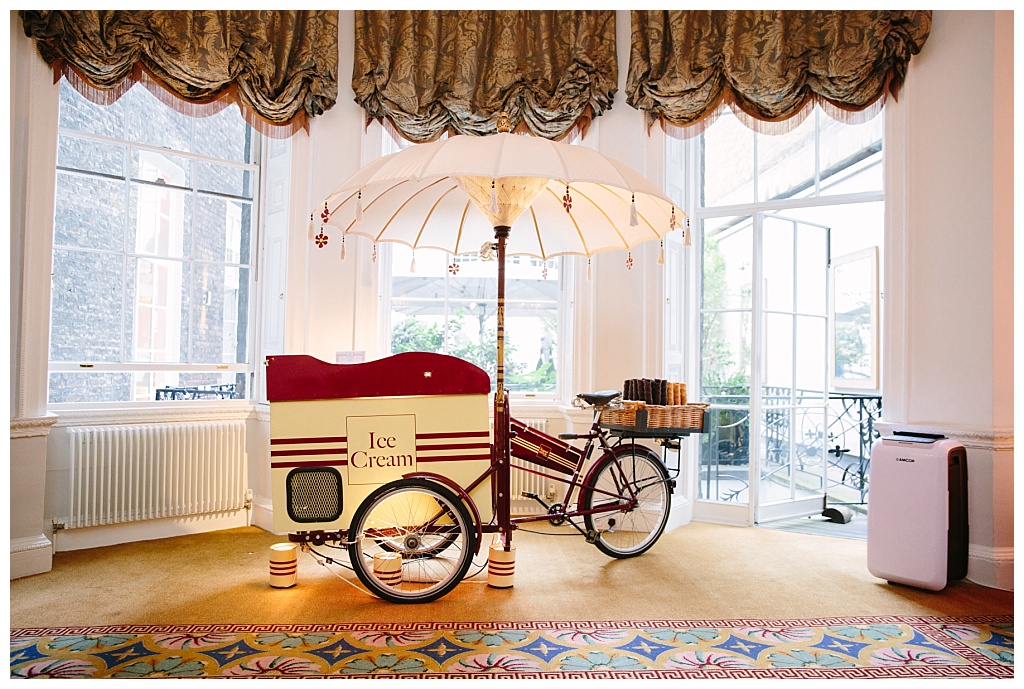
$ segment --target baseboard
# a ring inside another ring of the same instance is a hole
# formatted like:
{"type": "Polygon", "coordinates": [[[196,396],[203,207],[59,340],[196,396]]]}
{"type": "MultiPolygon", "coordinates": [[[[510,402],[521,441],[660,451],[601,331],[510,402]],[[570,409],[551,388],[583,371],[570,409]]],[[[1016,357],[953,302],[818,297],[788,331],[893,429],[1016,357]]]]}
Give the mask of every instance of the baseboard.
{"type": "Polygon", "coordinates": [[[193,534],[217,531],[248,526],[250,518],[246,509],[186,517],[150,520],[120,524],[61,530],[53,533],[54,552],[62,552],[193,534]]]}
{"type": "Polygon", "coordinates": [[[272,500],[268,498],[260,496],[256,496],[253,500],[252,505],[252,525],[260,528],[271,533],[278,533],[274,530],[273,523],[273,507],[272,500]]]}
{"type": "Polygon", "coordinates": [[[14,579],[47,572],[52,569],[53,543],[41,532],[38,536],[12,539],[10,543],[10,579],[14,579]]]}
{"type": "Polygon", "coordinates": [[[996,548],[971,544],[969,548],[968,563],[968,580],[983,586],[1004,590],[1014,591],[1014,584],[1013,547],[1000,547],[996,548]]]}

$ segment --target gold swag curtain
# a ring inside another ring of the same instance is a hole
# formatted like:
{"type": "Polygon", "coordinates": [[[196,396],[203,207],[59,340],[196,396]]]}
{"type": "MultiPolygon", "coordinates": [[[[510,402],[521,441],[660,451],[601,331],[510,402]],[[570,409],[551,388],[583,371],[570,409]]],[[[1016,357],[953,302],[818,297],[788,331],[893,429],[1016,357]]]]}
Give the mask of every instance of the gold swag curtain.
{"type": "Polygon", "coordinates": [[[865,121],[878,112],[888,94],[895,99],[905,77],[908,61],[922,49],[930,31],[932,11],[833,10],[827,11],[714,11],[631,10],[632,36],[626,91],[628,104],[647,113],[649,126],[658,120],[669,134],[682,138],[702,132],[727,106],[750,128],[767,133],[781,133],[798,125],[817,103],[833,118],[848,122],[865,121]]]}
{"type": "Polygon", "coordinates": [[[367,112],[367,121],[379,120],[400,136],[414,142],[433,141],[446,132],[481,135],[495,132],[499,113],[506,110],[515,129],[558,140],[578,130],[584,134],[591,120],[611,106],[618,76],[615,49],[615,12],[610,10],[487,11],[481,10],[357,10],[355,14],[355,52],[352,83],[357,101],[367,112]]]}
{"type": "Polygon", "coordinates": [[[115,101],[137,82],[142,82],[172,108],[196,116],[211,115],[235,101],[248,122],[265,135],[281,138],[307,125],[308,119],[332,107],[337,100],[338,11],[205,10],[183,11],[155,10],[107,10],[61,11],[19,11],[26,35],[36,40],[39,53],[54,69],[56,80],[63,76],[89,99],[105,105],[115,101]]]}

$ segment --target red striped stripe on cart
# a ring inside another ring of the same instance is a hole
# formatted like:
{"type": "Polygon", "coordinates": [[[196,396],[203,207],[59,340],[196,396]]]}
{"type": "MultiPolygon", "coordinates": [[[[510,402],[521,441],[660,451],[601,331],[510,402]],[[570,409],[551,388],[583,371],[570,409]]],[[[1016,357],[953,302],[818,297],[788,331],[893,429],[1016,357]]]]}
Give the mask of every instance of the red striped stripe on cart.
{"type": "MultiPolygon", "coordinates": [[[[271,468],[286,468],[316,466],[347,466],[347,437],[324,437],[271,438],[271,468]],[[295,445],[307,445],[296,449],[295,445]]],[[[417,433],[417,462],[488,461],[491,457],[489,441],[464,442],[489,438],[488,431],[466,431],[458,432],[417,433]]]]}

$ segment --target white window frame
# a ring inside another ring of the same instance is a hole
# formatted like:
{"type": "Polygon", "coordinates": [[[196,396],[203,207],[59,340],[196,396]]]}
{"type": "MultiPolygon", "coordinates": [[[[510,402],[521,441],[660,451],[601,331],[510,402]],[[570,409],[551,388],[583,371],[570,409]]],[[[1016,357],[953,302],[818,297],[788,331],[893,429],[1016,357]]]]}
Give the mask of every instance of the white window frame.
{"type": "MultiPolygon", "coordinates": [[[[47,323],[47,338],[45,398],[47,408],[55,410],[137,408],[153,407],[165,408],[171,405],[203,406],[207,405],[230,406],[248,405],[258,400],[254,374],[261,344],[255,341],[260,295],[257,285],[261,255],[263,224],[262,192],[263,188],[262,169],[267,147],[257,130],[252,130],[253,159],[259,162],[244,163],[164,148],[148,144],[57,127],[54,140],[59,147],[59,138],[64,135],[86,140],[125,146],[129,160],[131,148],[153,155],[163,155],[170,152],[179,157],[247,170],[253,174],[253,194],[251,199],[253,219],[249,263],[212,262],[188,257],[170,258],[160,255],[141,254],[126,247],[120,254],[124,259],[139,258],[159,261],[166,259],[194,265],[213,264],[231,268],[247,268],[249,272],[249,291],[246,363],[141,362],[51,361],[49,351],[51,323],[47,323]],[[77,372],[140,373],[161,371],[188,373],[246,373],[246,395],[242,398],[234,399],[172,400],[129,400],[98,402],[49,402],[49,377],[51,373],[77,372]]],[[[56,247],[56,235],[51,233],[50,260],[56,247]]],[[[125,169],[125,180],[131,182],[131,167],[125,169]]],[[[197,193],[197,180],[193,179],[190,194],[197,193]]],[[[75,247],[76,251],[87,252],[91,249],[75,247]]],[[[91,174],[69,170],[73,174],[91,174]]],[[[119,252],[103,251],[114,256],[119,252]]],[[[55,99],[59,109],[59,92],[55,99]]],[[[122,301],[126,291],[122,285],[122,301]]],[[[59,169],[55,165],[53,175],[59,169]]],[[[188,349],[191,358],[191,345],[188,349]]]]}

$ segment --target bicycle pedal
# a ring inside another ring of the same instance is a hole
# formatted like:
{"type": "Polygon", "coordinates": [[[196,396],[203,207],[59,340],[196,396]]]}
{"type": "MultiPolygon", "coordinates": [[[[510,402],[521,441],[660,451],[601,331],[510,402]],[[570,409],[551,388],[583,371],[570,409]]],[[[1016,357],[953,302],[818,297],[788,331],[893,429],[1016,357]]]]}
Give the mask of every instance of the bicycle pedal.
{"type": "Polygon", "coordinates": [[[586,543],[592,544],[596,542],[599,535],[597,531],[593,529],[589,529],[586,533],[586,543]]]}

